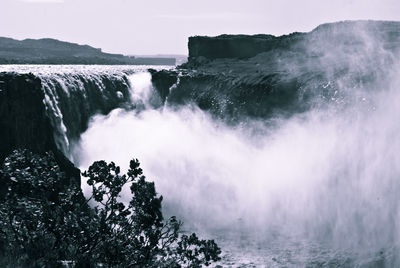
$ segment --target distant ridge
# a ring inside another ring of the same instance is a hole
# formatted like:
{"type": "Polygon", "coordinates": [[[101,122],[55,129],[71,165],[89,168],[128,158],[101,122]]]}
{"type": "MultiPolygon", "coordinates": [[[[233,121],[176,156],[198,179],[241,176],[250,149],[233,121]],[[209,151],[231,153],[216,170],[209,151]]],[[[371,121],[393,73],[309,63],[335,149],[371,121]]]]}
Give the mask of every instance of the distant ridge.
{"type": "Polygon", "coordinates": [[[47,38],[41,39],[25,39],[20,41],[10,38],[0,37],[0,64],[99,64],[122,65],[175,65],[176,61],[175,58],[138,58],[131,56],[126,56],[119,54],[104,53],[100,48],[95,48],[88,45],[81,45],[74,43],[66,42],[54,39],[47,38]]]}

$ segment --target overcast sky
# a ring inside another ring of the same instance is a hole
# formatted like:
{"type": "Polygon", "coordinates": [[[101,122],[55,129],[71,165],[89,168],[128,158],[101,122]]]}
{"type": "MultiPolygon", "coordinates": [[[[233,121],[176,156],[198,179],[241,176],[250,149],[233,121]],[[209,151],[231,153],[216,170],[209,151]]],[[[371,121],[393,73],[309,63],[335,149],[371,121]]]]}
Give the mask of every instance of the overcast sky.
{"type": "Polygon", "coordinates": [[[194,35],[217,35],[225,33],[239,34],[238,33],[248,34],[265,33],[277,35],[285,34],[295,31],[310,31],[321,23],[352,19],[400,20],[400,0],[246,0],[240,1],[232,0],[89,0],[0,0],[0,36],[12,37],[18,39],[47,37],[99,47],[106,52],[129,54],[187,54],[187,37],[194,35]]]}

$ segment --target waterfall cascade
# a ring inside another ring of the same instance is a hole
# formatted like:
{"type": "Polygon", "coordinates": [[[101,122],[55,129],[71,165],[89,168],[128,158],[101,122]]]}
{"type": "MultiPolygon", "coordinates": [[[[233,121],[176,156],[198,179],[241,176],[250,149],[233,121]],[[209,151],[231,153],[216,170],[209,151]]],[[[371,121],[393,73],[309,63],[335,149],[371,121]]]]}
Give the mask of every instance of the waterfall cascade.
{"type": "MultiPolygon", "coordinates": [[[[131,84],[137,82],[129,80],[135,77],[135,72],[146,70],[146,66],[72,66],[68,65],[64,66],[22,65],[5,65],[0,67],[0,72],[11,74],[22,75],[30,73],[40,81],[40,85],[44,94],[43,103],[45,106],[46,114],[51,124],[55,142],[58,149],[70,158],[72,158],[71,149],[71,144],[79,140],[80,134],[87,129],[88,124],[91,117],[96,114],[106,114],[117,107],[134,108],[138,108],[141,104],[132,100],[139,97],[131,95],[131,84]]],[[[25,78],[27,88],[30,82],[25,78]]],[[[146,80],[150,77],[146,75],[146,80]]]]}
{"type": "MultiPolygon", "coordinates": [[[[398,121],[400,94],[398,43],[393,30],[396,25],[388,24],[383,42],[369,31],[342,28],[348,24],[338,27],[316,28],[304,42],[286,50],[273,49],[247,60],[217,59],[192,69],[148,73],[144,68],[106,66],[68,67],[38,67],[36,71],[24,66],[5,67],[7,72],[34,73],[14,79],[10,74],[6,83],[18,85],[34,83],[33,94],[39,88],[44,97],[30,94],[40,100],[39,115],[35,122],[42,122],[44,109],[57,145],[80,169],[85,169],[94,161],[102,159],[115,162],[125,170],[131,158],[139,158],[147,178],[155,181],[158,192],[164,196],[164,215],[176,215],[185,222],[187,228],[216,238],[224,250],[224,264],[309,267],[354,266],[358,267],[399,266],[400,219],[399,186],[400,167],[398,134],[400,129],[398,121]],[[337,43],[329,43],[333,35],[337,43]]],[[[35,134],[34,125],[6,123],[27,136],[35,134]]],[[[9,111],[6,107],[0,97],[0,112],[9,111]]],[[[24,137],[18,139],[24,145],[31,140],[24,137]]],[[[0,74],[0,94],[4,94],[2,79],[0,74]]],[[[9,107],[21,107],[23,101],[9,107]]],[[[35,135],[34,143],[41,140],[35,135]]],[[[16,118],[24,118],[15,113],[16,118]]]]}
{"type": "Polygon", "coordinates": [[[363,93],[368,102],[356,97],[345,108],[337,109],[337,102],[332,102],[324,108],[320,106],[287,118],[275,118],[273,124],[266,124],[264,120],[246,118],[244,124],[230,125],[191,104],[176,107],[167,105],[162,107],[149,105],[149,99],[157,95],[146,72],[131,77],[133,100],[143,104],[144,109],[128,111],[123,109],[115,109],[108,115],[98,115],[93,118],[87,131],[82,134],[76,156],[77,163],[84,170],[94,161],[100,159],[112,161],[126,168],[131,157],[139,159],[148,178],[156,182],[157,189],[164,197],[164,210],[167,215],[176,215],[184,220],[188,228],[195,229],[215,237],[227,251],[225,259],[236,263],[277,265],[276,260],[296,266],[317,265],[354,265],[384,263],[390,265],[398,262],[398,257],[394,252],[399,245],[400,205],[398,201],[400,169],[398,165],[400,145],[396,137],[400,127],[397,121],[399,94],[397,80],[391,80],[391,87],[363,93]]]}

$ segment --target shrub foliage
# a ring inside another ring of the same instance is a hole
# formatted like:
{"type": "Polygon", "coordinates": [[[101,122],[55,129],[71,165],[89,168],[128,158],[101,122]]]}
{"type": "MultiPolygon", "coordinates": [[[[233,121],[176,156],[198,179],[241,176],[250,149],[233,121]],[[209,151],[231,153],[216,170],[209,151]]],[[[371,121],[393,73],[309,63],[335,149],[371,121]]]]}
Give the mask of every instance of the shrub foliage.
{"type": "Polygon", "coordinates": [[[38,155],[25,150],[17,150],[5,160],[0,172],[0,178],[3,190],[0,194],[0,266],[11,267],[57,267],[61,266],[82,267],[200,267],[220,259],[220,249],[213,240],[200,240],[195,233],[188,235],[181,232],[182,222],[173,217],[165,221],[161,211],[162,197],[157,195],[154,183],[147,181],[137,159],[131,160],[127,174],[121,174],[120,168],[112,162],[98,161],[92,164],[83,174],[92,190],[91,198],[84,198],[80,186],[67,179],[56,163],[52,154],[38,155]],[[131,193],[129,202],[121,202],[121,191],[129,187],[131,193]]]}

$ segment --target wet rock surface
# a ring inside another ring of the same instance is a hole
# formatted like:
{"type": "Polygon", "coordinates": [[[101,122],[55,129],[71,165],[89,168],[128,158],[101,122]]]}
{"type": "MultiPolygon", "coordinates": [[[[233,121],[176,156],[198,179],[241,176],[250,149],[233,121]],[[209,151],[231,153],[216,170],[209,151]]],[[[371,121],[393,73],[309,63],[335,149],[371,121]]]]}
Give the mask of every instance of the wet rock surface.
{"type": "MultiPolygon", "coordinates": [[[[335,109],[342,109],[354,101],[355,94],[347,94],[351,91],[379,90],[376,85],[382,85],[382,81],[389,81],[392,74],[387,72],[387,66],[394,66],[396,57],[400,49],[400,22],[361,21],[351,22],[349,21],[322,25],[308,33],[298,33],[277,37],[266,35],[247,36],[243,35],[232,36],[226,35],[215,37],[193,37],[189,39],[189,62],[178,67],[178,72],[174,71],[153,72],[153,84],[162,95],[168,93],[165,98],[170,105],[180,105],[191,102],[219,117],[224,118],[228,121],[238,121],[241,117],[268,118],[278,115],[284,117],[303,112],[317,106],[325,107],[334,104],[335,109]],[[173,75],[177,77],[175,84],[171,83],[173,75]]],[[[357,97],[369,104],[372,102],[361,93],[357,97]]]]}
{"type": "Polygon", "coordinates": [[[1,72],[0,77],[0,163],[15,149],[28,149],[34,152],[41,153],[52,151],[60,168],[80,186],[80,172],[68,158],[71,142],[78,139],[81,133],[87,129],[90,117],[97,113],[105,114],[117,107],[128,107],[130,98],[129,83],[125,75],[117,76],[101,74],[97,76],[74,75],[64,76],[59,75],[41,76],[27,73],[1,72]]]}
{"type": "Polygon", "coordinates": [[[57,147],[53,135],[53,128],[49,118],[46,113],[44,102],[45,95],[41,89],[41,80],[31,74],[4,73],[0,73],[0,162],[2,163],[7,156],[15,149],[24,148],[40,153],[44,153],[48,151],[52,151],[58,164],[68,177],[72,179],[80,186],[80,172],[63,154],[57,147]]]}

